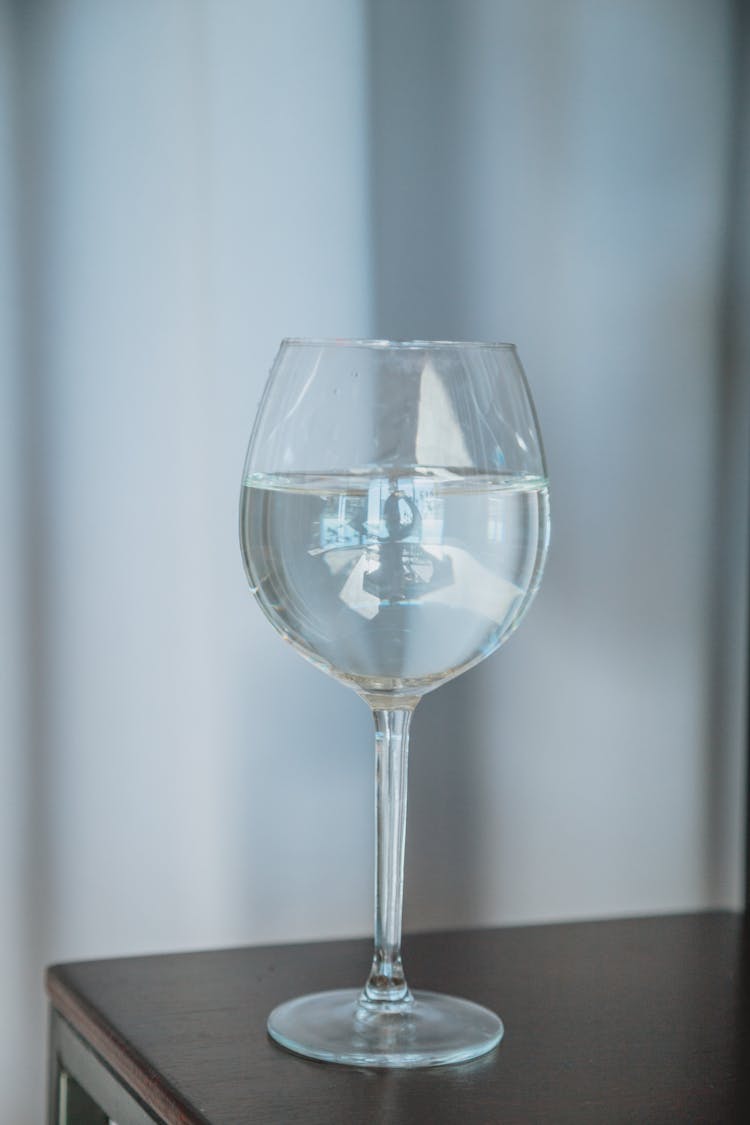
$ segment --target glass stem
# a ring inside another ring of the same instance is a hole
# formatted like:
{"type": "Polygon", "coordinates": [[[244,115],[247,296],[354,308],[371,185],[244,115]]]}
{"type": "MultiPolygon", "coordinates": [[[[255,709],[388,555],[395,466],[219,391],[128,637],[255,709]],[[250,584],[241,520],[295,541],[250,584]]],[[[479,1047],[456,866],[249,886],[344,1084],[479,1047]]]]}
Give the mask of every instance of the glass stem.
{"type": "Polygon", "coordinates": [[[375,735],[375,897],[374,952],[372,968],[362,995],[362,1001],[367,1004],[412,1004],[412,999],[404,975],[401,952],[404,852],[407,803],[407,771],[411,709],[374,709],[375,735]]]}

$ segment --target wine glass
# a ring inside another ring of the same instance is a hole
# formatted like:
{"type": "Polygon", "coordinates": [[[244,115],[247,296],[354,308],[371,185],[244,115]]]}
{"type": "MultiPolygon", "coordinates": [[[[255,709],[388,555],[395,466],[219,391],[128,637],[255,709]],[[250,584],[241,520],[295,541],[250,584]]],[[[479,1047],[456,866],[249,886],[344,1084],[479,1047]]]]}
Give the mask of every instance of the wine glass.
{"type": "Polygon", "coordinates": [[[415,1067],[461,1062],[490,1051],[502,1039],[503,1024],[495,1014],[468,1000],[408,988],[400,955],[409,724],[419,698],[493,653],[518,625],[538,587],[547,551],[549,522],[547,474],[535,410],[515,346],[506,344],[285,339],[274,362],[251,435],[241,489],[240,536],[246,573],[259,605],[281,636],[316,666],[353,688],[371,706],[375,727],[376,852],[374,957],[365,987],[316,993],[282,1003],[269,1015],[268,1032],[282,1047],[314,1059],[360,1066],[415,1067]]]}

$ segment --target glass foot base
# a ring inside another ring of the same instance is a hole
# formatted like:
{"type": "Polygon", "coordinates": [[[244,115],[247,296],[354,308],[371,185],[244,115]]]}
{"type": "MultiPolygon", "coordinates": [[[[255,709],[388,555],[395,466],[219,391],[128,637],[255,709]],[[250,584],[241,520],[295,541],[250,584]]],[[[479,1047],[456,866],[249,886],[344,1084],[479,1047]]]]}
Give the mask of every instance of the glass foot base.
{"type": "Polygon", "coordinates": [[[348,1065],[390,1068],[409,1068],[435,1066],[464,1062],[488,1052],[500,1042],[504,1031],[502,1021],[489,1010],[469,1001],[426,991],[415,991],[413,1003],[392,1011],[375,1011],[360,1004],[361,990],[348,989],[318,993],[291,1000],[274,1009],[268,1020],[268,1031],[271,1037],[284,1048],[312,1059],[348,1065]]]}

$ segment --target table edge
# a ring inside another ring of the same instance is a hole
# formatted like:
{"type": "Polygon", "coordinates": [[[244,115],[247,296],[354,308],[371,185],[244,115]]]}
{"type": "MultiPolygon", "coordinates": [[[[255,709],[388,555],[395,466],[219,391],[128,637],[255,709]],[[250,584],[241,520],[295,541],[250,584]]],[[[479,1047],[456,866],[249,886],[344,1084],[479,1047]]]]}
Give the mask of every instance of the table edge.
{"type": "Polygon", "coordinates": [[[185,1100],[163,1075],[157,1074],[147,1060],[113,1029],[97,1009],[67,987],[55,974],[55,967],[51,966],[45,973],[46,991],[52,1008],[93,1051],[103,1066],[112,1072],[138,1096],[147,1108],[163,1119],[175,1125],[210,1125],[209,1121],[192,1104],[185,1100]]]}

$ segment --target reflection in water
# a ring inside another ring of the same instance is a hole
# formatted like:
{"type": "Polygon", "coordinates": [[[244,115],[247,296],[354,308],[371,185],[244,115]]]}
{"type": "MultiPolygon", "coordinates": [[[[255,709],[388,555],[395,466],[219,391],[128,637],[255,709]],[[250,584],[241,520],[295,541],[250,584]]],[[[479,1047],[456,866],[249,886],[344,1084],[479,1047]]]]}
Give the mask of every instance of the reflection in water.
{"type": "Polygon", "coordinates": [[[349,681],[386,691],[417,685],[427,690],[494,650],[516,625],[535,590],[546,547],[547,495],[543,481],[483,474],[462,475],[452,469],[386,470],[370,476],[366,466],[360,472],[329,477],[306,474],[280,480],[263,478],[248,482],[243,495],[242,536],[247,567],[262,606],[284,636],[318,665],[349,681]]]}
{"type": "Polygon", "coordinates": [[[441,559],[421,547],[423,520],[412,489],[411,497],[393,480],[382,510],[382,522],[386,532],[372,546],[372,554],[376,561],[375,567],[367,566],[363,581],[363,589],[383,603],[390,604],[408,602],[453,581],[450,559],[441,559]]]}

